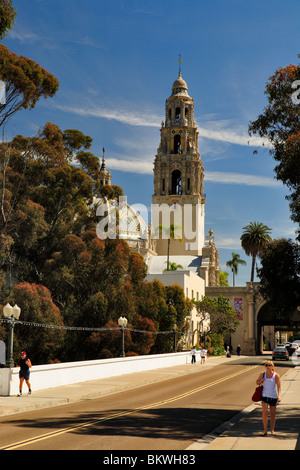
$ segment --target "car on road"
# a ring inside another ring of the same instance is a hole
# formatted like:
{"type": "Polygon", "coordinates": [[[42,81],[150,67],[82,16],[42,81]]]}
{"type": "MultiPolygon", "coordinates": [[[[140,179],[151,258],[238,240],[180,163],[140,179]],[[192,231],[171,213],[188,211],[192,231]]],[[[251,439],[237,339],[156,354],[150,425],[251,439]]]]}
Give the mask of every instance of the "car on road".
{"type": "Polygon", "coordinates": [[[290,355],[292,355],[296,354],[296,356],[300,356],[300,346],[299,342],[293,342],[290,347],[290,355]]]}
{"type": "MultiPolygon", "coordinates": [[[[295,351],[300,349],[300,345],[299,340],[296,341],[292,343],[286,344],[285,345],[285,346],[288,351],[290,356],[292,356],[295,351]]],[[[278,348],[278,345],[277,346],[278,348]]]]}
{"type": "Polygon", "coordinates": [[[289,354],[286,348],[282,346],[283,347],[277,347],[279,346],[275,347],[272,353],[272,360],[281,359],[285,360],[289,360],[289,354]]]}

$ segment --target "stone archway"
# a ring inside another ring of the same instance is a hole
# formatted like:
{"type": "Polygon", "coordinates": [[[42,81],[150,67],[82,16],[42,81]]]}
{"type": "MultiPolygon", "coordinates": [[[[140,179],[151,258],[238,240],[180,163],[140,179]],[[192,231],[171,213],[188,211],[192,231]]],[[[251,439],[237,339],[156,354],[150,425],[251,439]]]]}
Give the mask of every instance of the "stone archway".
{"type": "Polygon", "coordinates": [[[205,288],[205,294],[209,297],[216,298],[221,295],[229,300],[231,306],[235,309],[236,300],[242,306],[243,312],[241,318],[239,315],[239,325],[235,333],[231,334],[231,342],[235,351],[237,344],[241,346],[243,354],[248,355],[255,355],[262,352],[263,341],[262,330],[263,326],[283,327],[289,325],[290,330],[300,330],[300,310],[297,310],[289,315],[286,315],[284,319],[280,320],[278,314],[272,312],[268,303],[262,297],[259,292],[259,283],[246,283],[246,286],[240,287],[229,287],[211,286],[205,288]]]}
{"type": "Polygon", "coordinates": [[[264,349],[264,339],[265,327],[268,327],[268,334],[269,336],[267,342],[268,344],[267,349],[272,350],[275,346],[275,333],[274,329],[276,324],[276,316],[270,308],[268,303],[265,303],[258,312],[257,317],[257,343],[258,353],[262,353],[264,349]]]}
{"type": "Polygon", "coordinates": [[[277,312],[271,309],[269,303],[265,302],[258,311],[257,316],[257,345],[261,354],[263,351],[263,337],[264,327],[273,327],[274,331],[274,338],[272,342],[269,338],[271,349],[273,349],[275,345],[275,327],[282,331],[287,330],[291,331],[300,329],[300,313],[298,309],[293,312],[287,312],[286,315],[280,317],[277,312]]]}

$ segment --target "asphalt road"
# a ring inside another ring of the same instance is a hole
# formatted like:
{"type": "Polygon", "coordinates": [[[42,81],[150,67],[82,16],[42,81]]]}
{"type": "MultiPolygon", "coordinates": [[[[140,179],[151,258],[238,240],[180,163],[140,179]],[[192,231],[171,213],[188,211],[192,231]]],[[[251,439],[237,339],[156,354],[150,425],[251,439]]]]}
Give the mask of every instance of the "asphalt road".
{"type": "MultiPolygon", "coordinates": [[[[13,445],[11,449],[30,450],[147,450],[183,450],[251,404],[251,396],[254,390],[256,378],[263,369],[261,358],[247,358],[185,376],[106,397],[81,402],[64,406],[11,416],[0,420],[0,437],[1,447],[13,445]]],[[[292,366],[291,362],[276,362],[276,370],[281,376],[292,366]]]]}

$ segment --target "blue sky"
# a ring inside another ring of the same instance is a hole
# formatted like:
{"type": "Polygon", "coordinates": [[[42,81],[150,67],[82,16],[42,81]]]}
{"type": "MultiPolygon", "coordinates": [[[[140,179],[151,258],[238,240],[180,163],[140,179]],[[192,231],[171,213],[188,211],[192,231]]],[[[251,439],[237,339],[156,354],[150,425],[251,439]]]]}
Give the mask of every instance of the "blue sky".
{"type": "Polygon", "coordinates": [[[300,0],[281,1],[277,0],[225,0],[75,0],[13,0],[18,12],[15,26],[3,43],[11,50],[33,59],[57,77],[60,83],[60,90],[53,99],[41,100],[34,110],[18,112],[6,127],[6,139],[16,134],[33,135],[48,121],[54,122],[62,129],[78,129],[93,138],[92,152],[100,157],[104,146],[107,166],[112,171],[112,183],[122,186],[130,204],[140,203],[150,207],[153,190],[153,163],[160,139],[160,125],[164,117],[166,99],[170,96],[172,85],[178,75],[178,56],[183,57],[182,74],[195,101],[195,117],[199,130],[199,149],[205,169],[206,217],[205,234],[212,228],[220,255],[221,270],[228,270],[225,265],[234,251],[247,261],[246,267],[241,267],[236,280],[236,285],[243,285],[250,279],[251,261],[240,247],[240,238],[244,226],[254,221],[261,222],[272,228],[272,237],[294,237],[296,226],[291,222],[288,203],[285,199],[288,189],[274,179],[274,162],[267,148],[258,147],[262,142],[248,139],[248,122],[257,118],[266,104],[265,83],[278,67],[298,62],[300,31],[300,0]]]}

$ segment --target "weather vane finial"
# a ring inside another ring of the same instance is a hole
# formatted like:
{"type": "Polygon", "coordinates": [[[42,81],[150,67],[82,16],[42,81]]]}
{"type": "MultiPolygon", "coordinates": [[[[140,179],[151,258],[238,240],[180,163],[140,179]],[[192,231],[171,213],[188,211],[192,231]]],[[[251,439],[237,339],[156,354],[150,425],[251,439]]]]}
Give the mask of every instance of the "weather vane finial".
{"type": "Polygon", "coordinates": [[[179,68],[179,75],[181,75],[181,65],[183,62],[181,58],[181,56],[179,53],[179,60],[178,58],[179,68]]]}
{"type": "Polygon", "coordinates": [[[105,168],[105,155],[104,157],[105,153],[105,149],[103,146],[102,152],[103,150],[102,163],[102,167],[100,168],[105,168]]]}

